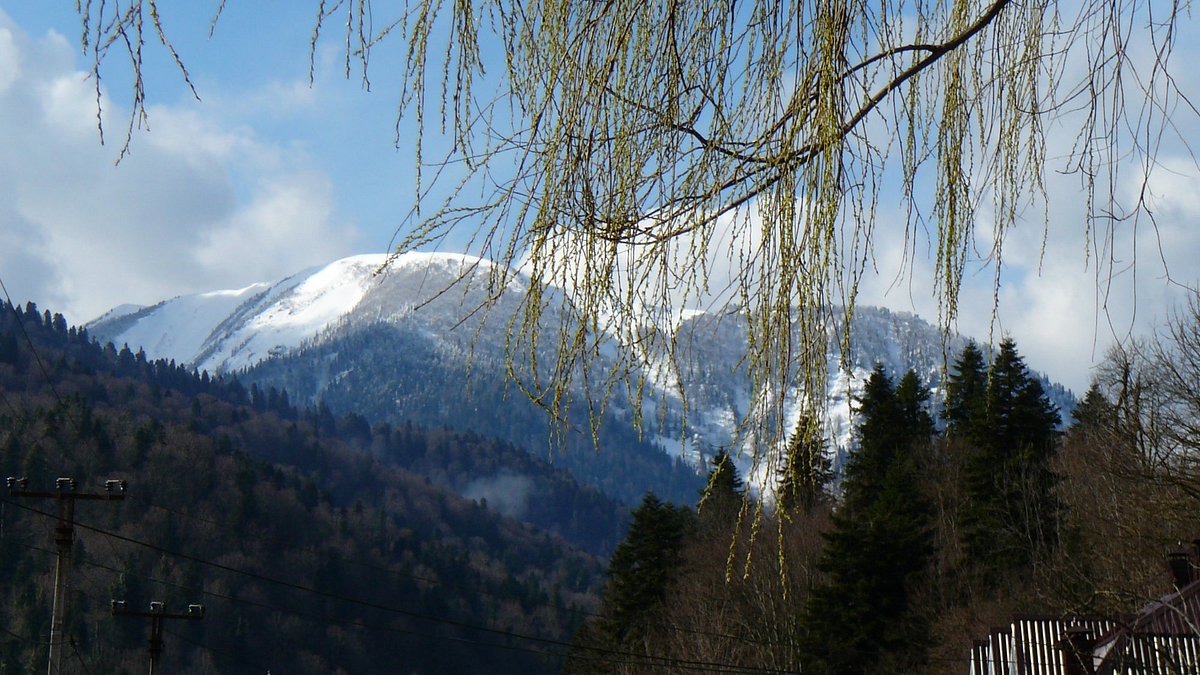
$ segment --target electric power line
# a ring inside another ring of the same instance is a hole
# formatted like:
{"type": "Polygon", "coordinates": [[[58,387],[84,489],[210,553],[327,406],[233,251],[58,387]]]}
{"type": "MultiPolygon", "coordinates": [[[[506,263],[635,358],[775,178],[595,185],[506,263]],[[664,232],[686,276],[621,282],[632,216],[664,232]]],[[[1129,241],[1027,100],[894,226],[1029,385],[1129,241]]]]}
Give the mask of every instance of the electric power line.
{"type": "MultiPolygon", "coordinates": [[[[215,647],[210,644],[206,644],[198,642],[180,633],[166,629],[164,629],[164,632],[186,643],[215,655],[219,652],[231,653],[233,649],[215,647]]],[[[259,662],[249,662],[234,656],[230,656],[225,659],[239,665],[253,667],[256,671],[270,673],[270,666],[259,662]]]]}
{"type": "Polygon", "coordinates": [[[40,499],[54,499],[56,503],[55,525],[56,560],[55,564],[48,672],[52,675],[62,672],[64,656],[63,648],[66,643],[66,624],[69,616],[70,600],[69,594],[72,551],[74,541],[75,509],[77,501],[119,501],[124,499],[125,485],[123,481],[111,480],[106,482],[106,492],[102,494],[78,492],[75,479],[59,477],[53,492],[27,489],[27,480],[7,478],[8,492],[10,496],[26,497],[40,499]]]}
{"type": "MultiPolygon", "coordinates": [[[[470,588],[441,580],[401,571],[388,567],[378,565],[356,558],[347,558],[342,561],[369,569],[384,572],[392,575],[463,592],[476,593],[503,600],[511,599],[483,588],[470,588]]],[[[679,632],[765,646],[778,646],[778,643],[768,642],[747,637],[698,629],[671,623],[652,622],[645,625],[679,632]]],[[[611,619],[608,615],[573,607],[562,606],[549,602],[534,601],[525,603],[593,619],[611,619]]],[[[169,507],[144,499],[139,500],[150,506],[178,516],[221,528],[227,528],[228,525],[169,507]]],[[[309,546],[304,546],[297,549],[320,556],[325,551],[309,546]]],[[[279,537],[273,541],[283,542],[285,538],[279,537]]]]}
{"type": "Polygon", "coordinates": [[[79,652],[74,638],[73,637],[69,639],[69,644],[75,657],[87,675],[92,675],[92,672],[79,652]]]}
{"type": "MultiPolygon", "coordinates": [[[[642,665],[668,666],[685,670],[721,670],[727,672],[762,673],[775,673],[779,670],[714,662],[653,656],[603,647],[577,645],[556,639],[481,626],[464,621],[430,615],[345,596],[263,574],[241,569],[146,542],[97,527],[77,522],[76,527],[165,554],[249,578],[336,601],[438,624],[448,625],[467,630],[569,649],[574,648],[605,655],[636,659],[642,665]]],[[[45,516],[52,516],[48,512],[0,498],[0,502],[12,503],[15,507],[45,516]]],[[[496,646],[500,645],[475,641],[472,643],[496,646]]]]}
{"type": "Polygon", "coordinates": [[[7,628],[0,626],[0,631],[15,639],[25,643],[41,647],[42,646],[47,646],[50,642],[27,637],[12,631],[7,628]]]}
{"type": "MultiPolygon", "coordinates": [[[[456,622],[452,620],[426,616],[394,608],[386,608],[379,605],[374,608],[408,615],[421,620],[450,622],[460,628],[505,634],[522,639],[538,642],[546,642],[562,646],[571,647],[570,643],[537,636],[522,635],[474,625],[464,622],[456,622]]],[[[65,403],[56,388],[32,340],[25,327],[21,316],[17,312],[1,277],[0,288],[3,292],[10,308],[14,315],[35,360],[47,383],[60,406],[65,407],[65,403]]],[[[767,645],[772,644],[744,637],[699,630],[668,623],[655,625],[671,630],[731,640],[767,645]]],[[[106,532],[102,530],[79,524],[79,527],[148,547],[172,555],[189,559],[199,563],[224,568],[218,563],[207,561],[180,553],[165,550],[148,543],[125,538],[118,534],[106,532]]],[[[351,561],[400,576],[404,576],[427,583],[455,587],[439,580],[430,579],[385,568],[358,561],[351,561]]],[[[592,618],[609,618],[598,613],[540,602],[534,602],[533,604],[592,618]]],[[[332,597],[332,594],[283,581],[270,579],[262,575],[256,575],[261,580],[292,587],[297,590],[304,590],[332,597]]],[[[150,505],[186,517],[193,517],[188,514],[170,509],[163,506],[151,503],[150,505]]],[[[344,601],[371,607],[374,604],[345,597],[344,601]]],[[[477,592],[494,597],[502,597],[483,589],[471,589],[472,592],[477,592]]],[[[15,415],[22,418],[5,396],[5,402],[15,415]]],[[[230,571],[255,577],[254,573],[227,568],[230,571]]],[[[195,517],[199,520],[212,524],[216,524],[201,518],[195,517]]],[[[701,663],[697,665],[711,665],[715,666],[724,664],[715,664],[701,663]]],[[[632,653],[626,653],[632,656],[642,656],[632,653]]],[[[597,649],[593,647],[583,647],[587,649],[597,649]]],[[[39,513],[36,509],[29,509],[39,513]]]]}
{"type": "MultiPolygon", "coordinates": [[[[291,615],[322,625],[333,624],[370,631],[400,634],[421,639],[429,639],[529,653],[557,658],[568,658],[567,653],[534,648],[520,645],[496,643],[457,636],[423,632],[399,627],[378,625],[360,621],[337,619],[329,616],[238,597],[123,570],[99,562],[84,560],[82,564],[120,574],[125,574],[161,585],[200,594],[234,603],[291,615]]],[[[728,664],[697,667],[684,663],[664,663],[671,658],[630,653],[631,657],[618,659],[602,654],[571,654],[570,658],[586,661],[613,665],[672,666],[685,670],[711,671],[716,668],[729,672],[744,672],[746,667],[728,664]]],[[[54,552],[29,544],[20,544],[29,549],[49,554],[54,552]]],[[[766,668],[756,668],[749,672],[777,673],[782,671],[766,668]]],[[[97,600],[84,591],[75,589],[76,593],[97,600]]],[[[581,645],[581,649],[595,649],[581,645]]]]}

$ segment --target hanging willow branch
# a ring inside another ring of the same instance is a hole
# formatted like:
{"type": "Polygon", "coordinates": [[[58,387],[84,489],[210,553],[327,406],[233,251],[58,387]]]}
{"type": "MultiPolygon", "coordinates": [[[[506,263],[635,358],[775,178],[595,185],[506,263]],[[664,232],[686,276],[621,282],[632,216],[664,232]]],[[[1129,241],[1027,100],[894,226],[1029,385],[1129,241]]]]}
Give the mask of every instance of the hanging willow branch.
{"type": "MultiPolygon", "coordinates": [[[[724,303],[744,325],[753,397],[741,429],[772,476],[790,429],[784,413],[787,397],[815,410],[824,402],[831,333],[845,347],[860,279],[872,265],[878,193],[898,184],[904,201],[894,207],[911,256],[922,240],[933,250],[941,326],[948,332],[956,321],[959,290],[969,260],[991,260],[998,281],[1005,235],[1044,194],[1047,124],[1072,124],[1076,140],[1062,168],[1079,176],[1089,219],[1055,226],[1083,228],[1109,258],[1096,267],[1101,284],[1116,258],[1102,243],[1116,222],[1147,213],[1141,202],[1124,207],[1113,200],[1117,168],[1131,152],[1149,167],[1183,97],[1166,70],[1185,3],[1139,0],[895,0],[776,0],[772,2],[601,0],[409,0],[380,18],[371,0],[320,0],[311,44],[334,31],[344,43],[347,77],[355,59],[366,87],[370,70],[402,81],[399,117],[415,119],[417,136],[412,142],[418,170],[413,212],[402,231],[399,250],[431,245],[452,234],[500,265],[489,267],[492,303],[520,270],[531,289],[508,326],[509,373],[528,396],[567,421],[572,403],[583,401],[594,425],[618,391],[638,417],[644,393],[653,387],[675,387],[685,400],[686,343],[672,330],[687,307],[724,303]],[[400,62],[370,63],[371,51],[389,40],[405,45],[400,62]],[[455,180],[450,199],[431,204],[427,180],[455,180]],[[442,162],[426,162],[427,132],[452,148],[442,162]],[[976,226],[990,228],[987,249],[976,250],[976,226]],[[1148,58],[1134,59],[1130,44],[1151,44],[1148,58]],[[607,340],[629,349],[605,350],[607,340]]],[[[142,78],[143,13],[150,13],[157,38],[181,67],[152,0],[82,4],[84,48],[95,57],[95,78],[113,45],[124,45],[137,78],[131,125],[144,117],[142,78]]]]}

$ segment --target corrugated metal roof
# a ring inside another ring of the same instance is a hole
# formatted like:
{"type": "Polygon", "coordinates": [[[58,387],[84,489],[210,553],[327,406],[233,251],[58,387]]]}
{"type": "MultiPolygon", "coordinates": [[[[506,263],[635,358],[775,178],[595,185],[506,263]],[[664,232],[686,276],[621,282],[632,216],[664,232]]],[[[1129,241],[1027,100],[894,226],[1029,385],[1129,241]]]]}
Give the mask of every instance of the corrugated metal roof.
{"type": "MultiPolygon", "coordinates": [[[[1018,616],[1007,628],[991,630],[988,639],[975,642],[971,651],[971,675],[1063,675],[1065,654],[1058,646],[1066,636],[1068,629],[1077,626],[1087,629],[1096,640],[1092,650],[1094,672],[1099,675],[1200,675],[1200,578],[1148,605],[1136,616],[1118,619],[1040,616],[1018,616]]],[[[1200,566],[1200,539],[1187,555],[1193,570],[1200,566]]]]}
{"type": "Polygon", "coordinates": [[[1147,605],[1140,614],[1125,626],[1117,628],[1097,643],[1097,652],[1105,656],[1097,671],[1098,675],[1127,675],[1200,674],[1200,579],[1147,605]]]}
{"type": "Polygon", "coordinates": [[[1194,675],[1200,672],[1200,637],[1193,635],[1156,635],[1140,634],[1124,636],[1117,647],[1108,654],[1096,675],[1194,675]]]}
{"type": "Polygon", "coordinates": [[[990,643],[986,640],[977,640],[973,642],[970,658],[970,675],[993,675],[993,674],[987,663],[989,655],[988,647],[990,643]]]}
{"type": "Polygon", "coordinates": [[[1009,672],[1009,667],[1011,647],[1011,636],[1008,628],[993,628],[986,640],[975,641],[971,655],[971,675],[1003,675],[1009,672]]]}
{"type": "Polygon", "coordinates": [[[1200,579],[1173,593],[1167,595],[1143,610],[1132,627],[1132,632],[1137,633],[1172,635],[1200,635],[1200,579]]]}
{"type": "Polygon", "coordinates": [[[992,675],[999,675],[1007,671],[1008,666],[1011,661],[1012,642],[1011,641],[1011,631],[1008,629],[994,629],[990,636],[990,640],[992,647],[992,657],[991,661],[992,675]]]}

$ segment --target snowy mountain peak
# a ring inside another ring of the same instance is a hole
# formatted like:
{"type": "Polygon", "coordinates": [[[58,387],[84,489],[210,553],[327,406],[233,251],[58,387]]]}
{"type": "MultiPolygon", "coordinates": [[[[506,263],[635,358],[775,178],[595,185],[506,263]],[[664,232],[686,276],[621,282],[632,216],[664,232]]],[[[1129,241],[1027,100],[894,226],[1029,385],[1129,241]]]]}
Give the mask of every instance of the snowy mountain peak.
{"type": "MultiPolygon", "coordinates": [[[[171,358],[192,367],[216,373],[241,370],[269,357],[290,352],[349,318],[372,291],[383,287],[410,309],[464,278],[490,266],[490,262],[460,254],[410,252],[391,259],[385,254],[364,254],[341,259],[324,266],[314,267],[274,283],[256,283],[241,289],[215,291],[177,297],[150,307],[122,306],[107,313],[87,326],[94,336],[103,341],[142,347],[149,358],[171,358]]],[[[384,318],[378,310],[372,313],[375,319],[384,318]]]]}
{"type": "MultiPolygon", "coordinates": [[[[443,382],[401,385],[380,378],[354,379],[354,373],[394,372],[398,377],[424,376],[440,367],[443,380],[491,378],[485,363],[495,365],[494,379],[502,380],[508,357],[508,320],[518,309],[530,282],[526,276],[472,256],[443,253],[409,253],[397,256],[358,255],[304,271],[277,282],[178,297],[148,308],[118,307],[87,327],[98,340],[144,348],[149,358],[165,358],[214,373],[241,371],[262,364],[246,377],[268,379],[267,370],[284,371],[272,385],[286,387],[297,402],[310,403],[335,398],[355,402],[348,410],[376,410],[418,420],[438,410],[437,424],[467,424],[481,413],[467,400],[420,401],[421,389],[444,393],[443,382]],[[493,283],[505,283],[505,292],[491,314],[477,311],[493,301],[493,283]]],[[[740,308],[683,312],[664,340],[648,340],[649,351],[632,355],[614,339],[597,346],[597,373],[626,363],[646,379],[645,400],[609,400],[609,413],[627,423],[640,404],[647,436],[668,452],[701,467],[716,447],[731,450],[750,481],[764,486],[772,479],[767,467],[755,462],[767,442],[781,443],[781,433],[758,433],[745,423],[760,419],[764,399],[782,402],[782,429],[794,428],[803,406],[798,379],[754,384],[746,366],[747,316],[740,308]],[[671,354],[661,351],[666,342],[675,345],[671,354]]],[[[860,306],[851,318],[849,353],[841,353],[838,326],[829,326],[824,431],[836,463],[850,450],[855,422],[852,403],[876,362],[897,378],[912,367],[931,388],[938,389],[945,366],[963,347],[966,338],[945,335],[913,314],[860,306]]],[[[542,363],[554,363],[556,325],[551,325],[535,348],[542,363]]],[[[1068,391],[1046,381],[1046,389],[1067,418],[1074,399],[1068,391]]],[[[497,392],[507,385],[488,381],[497,392]]]]}

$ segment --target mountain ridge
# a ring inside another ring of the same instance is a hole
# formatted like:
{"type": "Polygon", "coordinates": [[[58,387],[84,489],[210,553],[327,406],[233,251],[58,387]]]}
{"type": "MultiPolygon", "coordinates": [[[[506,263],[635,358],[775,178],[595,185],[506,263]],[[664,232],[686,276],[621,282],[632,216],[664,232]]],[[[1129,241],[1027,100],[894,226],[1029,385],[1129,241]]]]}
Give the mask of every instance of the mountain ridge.
{"type": "MultiPolygon", "coordinates": [[[[519,272],[498,273],[489,261],[460,254],[414,252],[395,256],[369,254],[347,258],[301,272],[274,283],[174,298],[148,308],[103,317],[87,327],[99,340],[141,345],[150,358],[172,358],[199,370],[239,375],[267,386],[285,387],[299,402],[311,404],[326,400],[340,412],[375,411],[367,417],[399,423],[408,420],[490,434],[495,428],[481,428],[486,417],[494,427],[507,424],[501,410],[515,411],[524,405],[503,381],[509,357],[507,317],[515,316],[529,281],[519,272]],[[475,395],[445,385],[470,377],[485,394],[475,395]],[[507,281],[505,291],[486,312],[475,312],[493,298],[489,282],[507,281]],[[370,329],[374,342],[352,339],[370,329]],[[385,370],[396,383],[379,382],[385,370]],[[493,412],[480,413],[480,405],[492,406],[493,412]],[[371,357],[354,358],[356,349],[371,357]]],[[[649,383],[646,400],[635,402],[619,391],[609,403],[604,424],[632,425],[639,402],[645,425],[634,432],[616,434],[614,442],[627,447],[643,434],[666,455],[683,458],[699,472],[718,447],[732,448],[751,482],[763,487],[771,481],[770,467],[759,465],[754,440],[741,429],[755,397],[742,359],[746,344],[745,316],[734,308],[718,312],[689,311],[681,316],[670,339],[679,341],[674,374],[646,365],[642,372],[649,383]]],[[[935,392],[945,371],[968,338],[945,334],[912,313],[859,306],[851,319],[849,352],[839,349],[840,324],[828,326],[825,435],[836,466],[847,456],[854,426],[853,400],[877,360],[896,376],[912,367],[935,392]]],[[[532,430],[512,429],[498,435],[536,453],[556,432],[523,409],[510,415],[531,425],[532,430]]],[[[801,411],[799,389],[789,381],[781,393],[786,424],[794,424],[801,411]]],[[[1043,376],[1046,388],[1066,419],[1075,400],[1072,393],[1043,376]]],[[[573,439],[574,450],[587,450],[590,439],[573,439]]],[[[592,423],[580,416],[567,422],[584,428],[592,423]]],[[[645,363],[655,355],[623,356],[645,363]]],[[[575,471],[599,472],[599,467],[576,467],[575,471]]],[[[604,349],[620,349],[612,339],[604,349]]]]}

